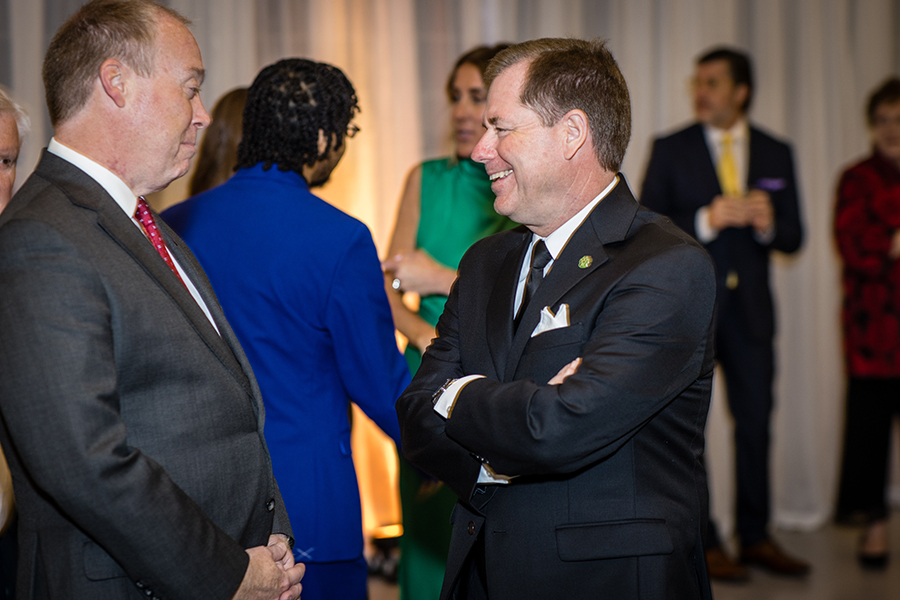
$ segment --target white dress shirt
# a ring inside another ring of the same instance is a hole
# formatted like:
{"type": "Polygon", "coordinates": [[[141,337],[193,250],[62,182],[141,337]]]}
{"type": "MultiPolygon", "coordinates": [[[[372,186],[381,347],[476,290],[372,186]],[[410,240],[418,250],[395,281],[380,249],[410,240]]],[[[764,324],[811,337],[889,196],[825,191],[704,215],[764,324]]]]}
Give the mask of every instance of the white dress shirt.
{"type": "MultiPolygon", "coordinates": [[[[703,126],[704,135],[708,146],[713,164],[718,166],[723,150],[723,144],[726,133],[731,135],[732,154],[737,172],[737,179],[740,195],[746,194],[746,189],[749,155],[749,128],[746,119],[738,119],[730,129],[720,129],[707,124],[703,126]]],[[[709,223],[709,206],[707,205],[698,210],[695,217],[695,227],[698,241],[707,244],[718,238],[719,231],[711,227],[709,223]]]]}

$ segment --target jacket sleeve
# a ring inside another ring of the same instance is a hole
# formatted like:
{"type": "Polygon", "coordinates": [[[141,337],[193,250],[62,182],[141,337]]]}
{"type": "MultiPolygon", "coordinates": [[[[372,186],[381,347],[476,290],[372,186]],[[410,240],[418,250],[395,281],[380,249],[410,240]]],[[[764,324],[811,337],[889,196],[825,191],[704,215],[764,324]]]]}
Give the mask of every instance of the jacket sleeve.
{"type": "Polygon", "coordinates": [[[397,401],[396,408],[400,423],[404,456],[418,468],[445,483],[464,503],[471,498],[482,464],[468,449],[448,436],[445,429],[446,421],[433,410],[433,394],[449,379],[455,379],[472,373],[464,373],[460,362],[458,330],[459,326],[458,310],[459,294],[457,281],[452,288],[437,327],[438,336],[424,353],[421,364],[410,385],[397,401]]]}
{"type": "Polygon", "coordinates": [[[326,324],[334,342],[340,376],[350,398],[400,447],[400,431],[394,404],[410,381],[409,369],[397,346],[393,321],[385,290],[383,277],[375,247],[368,229],[361,224],[347,246],[335,273],[327,306],[326,324]]]}
{"type": "MultiPolygon", "coordinates": [[[[608,294],[581,351],[582,362],[577,371],[559,385],[545,385],[528,378],[505,383],[485,378],[473,381],[463,389],[446,424],[445,436],[489,463],[493,471],[512,476],[572,473],[610,455],[701,376],[711,349],[708,345],[715,294],[713,267],[705,251],[694,245],[684,244],[668,248],[636,263],[608,294]]],[[[557,360],[554,348],[546,348],[547,360],[557,360]]],[[[528,359],[537,363],[543,359],[535,355],[528,359]]]]}
{"type": "Polygon", "coordinates": [[[215,525],[154,459],[129,444],[129,433],[122,415],[117,383],[115,322],[123,316],[113,313],[107,297],[104,278],[68,240],[47,226],[25,220],[5,224],[0,235],[0,329],[4,337],[0,349],[0,405],[5,431],[19,463],[35,487],[55,504],[59,510],[119,564],[129,577],[162,598],[230,598],[241,582],[249,560],[243,548],[215,525]]]}
{"type": "MultiPolygon", "coordinates": [[[[803,233],[794,163],[790,147],[785,144],[779,143],[777,149],[771,153],[769,160],[777,163],[782,174],[783,184],[780,189],[769,191],[775,214],[775,236],[767,246],[771,249],[786,253],[796,252],[800,248],[803,238],[803,233]]],[[[751,187],[760,187],[765,190],[766,179],[751,183],[751,187]]]]}

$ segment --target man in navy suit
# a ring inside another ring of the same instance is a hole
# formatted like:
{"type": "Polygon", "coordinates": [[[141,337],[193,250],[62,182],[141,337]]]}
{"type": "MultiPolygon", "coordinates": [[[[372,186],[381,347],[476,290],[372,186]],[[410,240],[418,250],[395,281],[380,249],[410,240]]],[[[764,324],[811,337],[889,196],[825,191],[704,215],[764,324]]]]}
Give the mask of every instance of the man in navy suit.
{"type": "Polygon", "coordinates": [[[484,115],[486,132],[472,153],[491,177],[496,210],[524,226],[483,239],[466,252],[431,344],[413,381],[398,401],[405,454],[413,464],[444,482],[461,498],[452,515],[452,534],[441,600],[565,599],[711,598],[700,541],[707,511],[707,490],[701,458],[713,369],[712,335],[715,283],[713,263],[699,244],[665,217],[640,208],[618,170],[630,137],[630,97],[614,58],[600,41],[545,39],[514,45],[497,55],[488,70],[489,91],[484,115]]]}
{"type": "Polygon", "coordinates": [[[360,501],[350,444],[349,404],[352,400],[390,437],[399,443],[399,428],[394,403],[409,382],[408,368],[397,347],[392,319],[375,246],[367,226],[312,194],[310,188],[324,184],[343,155],[348,141],[358,130],[351,122],[358,109],[355,91],[343,73],[333,66],[302,59],[285,59],[263,69],[250,88],[243,117],[243,134],[238,153],[238,170],[228,182],[169,209],[162,215],[192,248],[206,272],[258,378],[267,414],[265,433],[296,540],[294,556],[308,566],[303,583],[303,600],[334,598],[362,600],[366,597],[367,565],[364,561],[360,501]]]}
{"type": "MultiPolygon", "coordinates": [[[[787,575],[805,575],[810,565],[786,554],[772,540],[767,531],[770,515],[769,470],[770,415],[772,411],[774,313],[769,281],[769,254],[773,250],[789,253],[800,248],[802,233],[791,148],[749,124],[746,117],[752,97],[753,86],[750,62],[746,55],[721,47],[704,54],[697,62],[693,91],[697,124],[655,141],[640,200],[648,208],[670,216],[678,225],[703,243],[715,261],[717,275],[717,357],[725,376],[729,403],[735,424],[737,495],[737,530],[741,544],[741,563],[755,563],[774,572],[787,575]]],[[[747,579],[747,568],[733,561],[724,551],[712,521],[706,545],[711,577],[736,580],[747,579]]]]}

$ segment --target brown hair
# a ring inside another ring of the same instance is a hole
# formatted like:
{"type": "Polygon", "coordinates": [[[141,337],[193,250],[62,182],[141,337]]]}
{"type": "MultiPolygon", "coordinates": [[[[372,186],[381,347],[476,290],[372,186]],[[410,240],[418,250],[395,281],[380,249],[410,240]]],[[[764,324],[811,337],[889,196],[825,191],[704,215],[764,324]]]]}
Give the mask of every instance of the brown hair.
{"type": "Polygon", "coordinates": [[[502,43],[492,46],[479,46],[470,50],[458,58],[449,75],[446,85],[446,92],[449,100],[453,102],[453,82],[460,67],[465,64],[470,64],[474,66],[478,69],[483,81],[488,66],[491,60],[501,51],[509,47],[509,44],[502,43]]]}
{"type": "Polygon", "coordinates": [[[601,166],[608,171],[617,172],[620,168],[631,136],[631,111],[629,94],[626,83],[613,56],[607,48],[606,41],[544,38],[516,44],[499,53],[491,62],[485,74],[485,82],[487,86],[507,68],[523,61],[530,61],[519,101],[536,113],[546,127],[554,126],[569,110],[580,109],[587,115],[596,155],[601,166]]]}
{"type": "Polygon", "coordinates": [[[47,51],[43,65],[43,77],[51,122],[54,126],[70,118],[86,105],[101,64],[109,58],[117,58],[143,76],[149,76],[153,70],[154,43],[159,17],[164,14],[188,26],[189,21],[173,10],[150,0],[92,0],[82,6],[56,33],[47,51]]]}
{"type": "Polygon", "coordinates": [[[868,101],[866,115],[869,126],[875,125],[875,113],[879,106],[883,104],[892,104],[900,101],[900,80],[896,77],[891,77],[882,83],[877,89],[873,91],[868,101]]]}
{"type": "Polygon", "coordinates": [[[242,116],[247,97],[247,88],[241,87],[228,92],[219,99],[212,111],[212,123],[206,131],[198,151],[196,167],[189,184],[189,193],[193,196],[227,181],[233,173],[237,164],[237,151],[242,132],[242,116]]]}

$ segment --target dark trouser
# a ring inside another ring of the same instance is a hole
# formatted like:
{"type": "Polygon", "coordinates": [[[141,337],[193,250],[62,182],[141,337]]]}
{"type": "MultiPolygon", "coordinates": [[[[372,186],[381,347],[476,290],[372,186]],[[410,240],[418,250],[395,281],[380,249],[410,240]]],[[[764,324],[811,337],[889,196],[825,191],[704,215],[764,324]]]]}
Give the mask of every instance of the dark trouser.
{"type": "Polygon", "coordinates": [[[900,378],[850,378],[847,387],[846,416],[843,453],[837,512],[839,520],[851,518],[854,514],[861,513],[869,522],[887,518],[886,490],[893,417],[900,414],[900,378]]]}
{"type": "MultiPolygon", "coordinates": [[[[733,311],[725,311],[716,333],[717,358],[724,373],[728,402],[734,421],[736,481],[737,485],[737,514],[736,527],[742,546],[749,546],[765,539],[770,516],[769,465],[770,435],[770,418],[773,406],[774,351],[771,340],[757,340],[747,336],[733,311]]],[[[713,548],[722,545],[714,524],[711,519],[705,548],[713,548]]]]}

